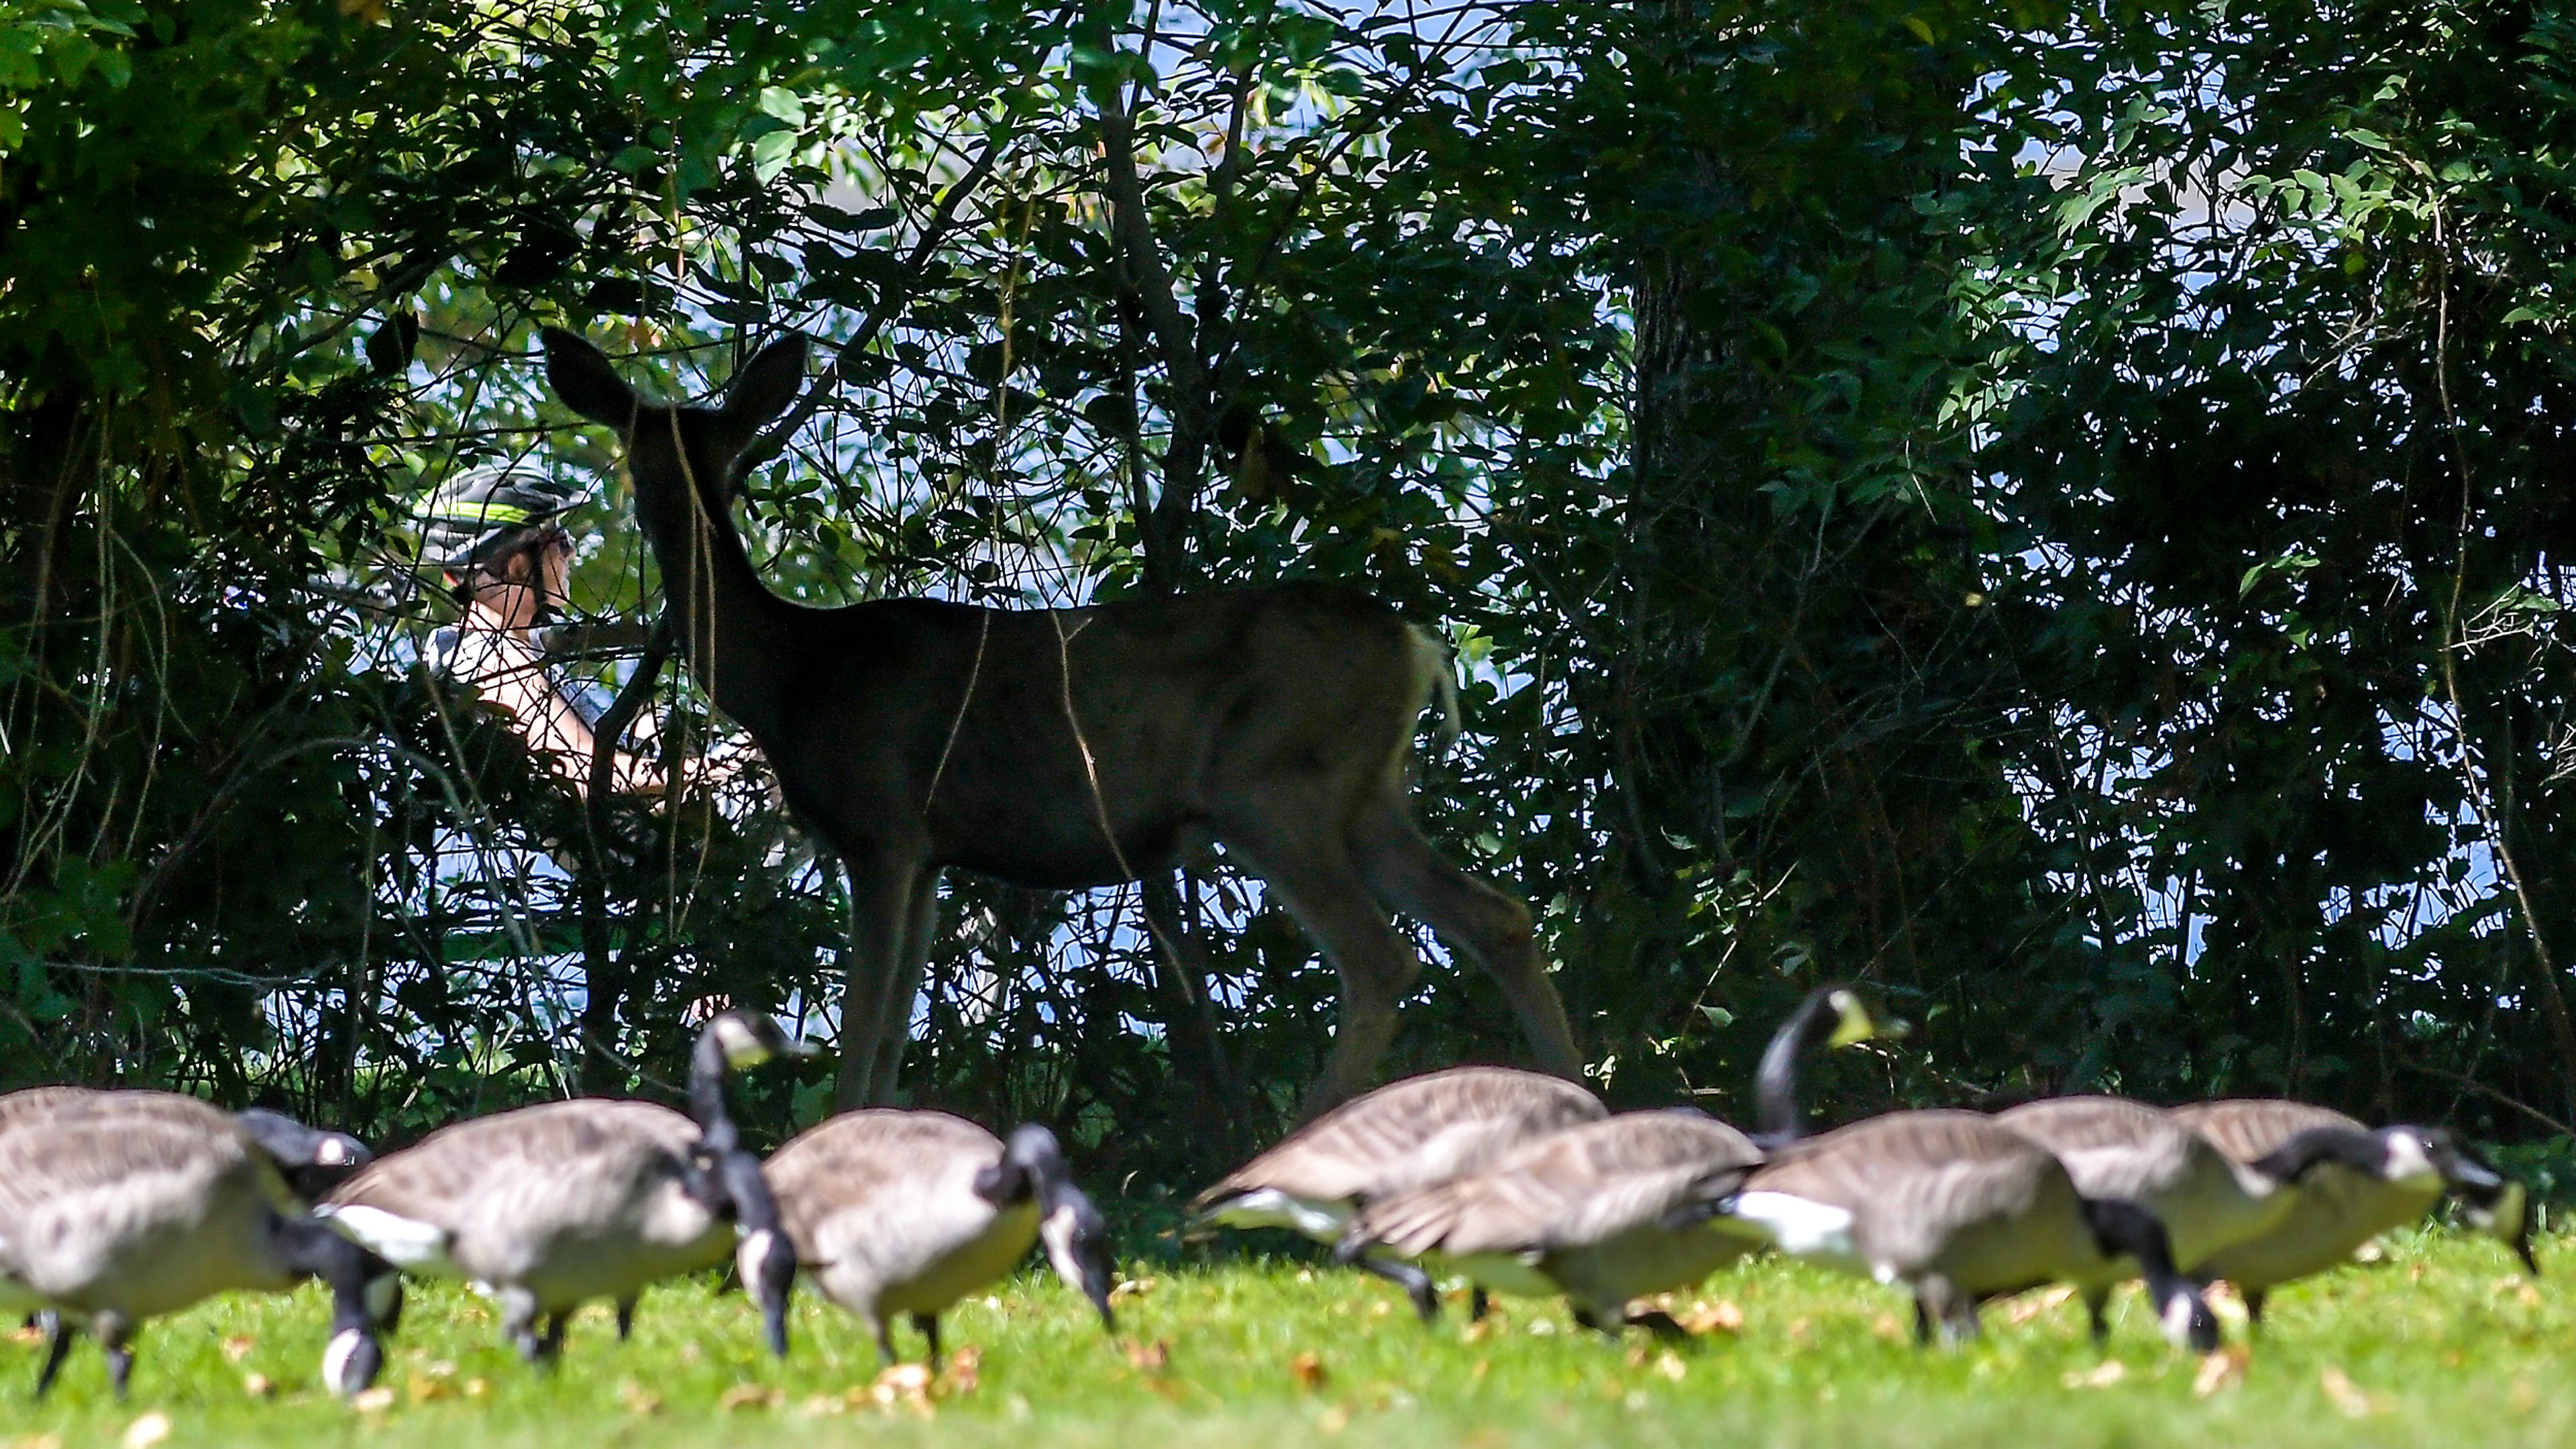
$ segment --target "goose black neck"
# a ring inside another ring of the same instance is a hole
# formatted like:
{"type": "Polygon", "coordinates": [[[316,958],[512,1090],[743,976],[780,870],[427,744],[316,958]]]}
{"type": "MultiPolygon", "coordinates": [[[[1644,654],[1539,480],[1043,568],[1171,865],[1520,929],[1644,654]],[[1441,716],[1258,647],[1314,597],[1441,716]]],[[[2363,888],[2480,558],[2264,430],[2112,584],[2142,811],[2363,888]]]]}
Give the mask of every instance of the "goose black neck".
{"type": "Polygon", "coordinates": [[[1840,988],[1829,986],[1812,991],[1772,1035],[1757,1070],[1758,1140],[1765,1146],[1782,1145],[1804,1135],[1797,1095],[1796,1076],[1799,1061],[1824,1022],[1832,994],[1840,988]]]}
{"type": "Polygon", "coordinates": [[[724,1086],[729,1063],[723,1046],[711,1031],[702,1033],[693,1051],[690,1082],[691,1113],[699,1125],[704,1148],[719,1159],[738,1150],[739,1134],[730,1114],[724,1086]]]}
{"type": "Polygon", "coordinates": [[[725,1195],[733,1206],[737,1223],[746,1232],[777,1229],[781,1221],[780,1212],[762,1174],[758,1157],[747,1151],[735,1149],[724,1152],[715,1162],[715,1171],[725,1195]]]}
{"type": "Polygon", "coordinates": [[[2279,1182],[2294,1182],[2319,1165],[2333,1163],[2376,1178],[2386,1162],[2386,1148],[2377,1133],[2330,1125],[2305,1129],[2252,1164],[2255,1170],[2279,1182]]]}

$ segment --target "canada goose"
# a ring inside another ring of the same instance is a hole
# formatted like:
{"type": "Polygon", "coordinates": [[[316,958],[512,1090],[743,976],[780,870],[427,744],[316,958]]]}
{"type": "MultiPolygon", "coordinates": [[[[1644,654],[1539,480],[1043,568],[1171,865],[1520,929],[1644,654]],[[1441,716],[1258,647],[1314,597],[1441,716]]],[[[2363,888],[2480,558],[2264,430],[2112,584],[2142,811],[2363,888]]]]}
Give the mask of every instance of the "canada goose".
{"type": "Polygon", "coordinates": [[[1482,1289],[1520,1296],[1566,1296],[1579,1323],[1611,1333],[1632,1322],[1667,1334],[1678,1329],[1664,1314],[1628,1314],[1631,1299],[1690,1285],[1754,1250],[1753,1240],[1709,1230],[1695,1218],[1676,1225],[1672,1213],[1739,1181],[1764,1155],[1752,1140],[1731,1126],[1689,1108],[1627,1113],[1561,1130],[1525,1144],[1482,1170],[1369,1202],[1360,1208],[1335,1253],[1344,1262],[1375,1251],[1461,1271],[1482,1289]]]}
{"type": "Polygon", "coordinates": [[[2168,1339],[2203,1350],[2216,1344],[2216,1324],[2196,1286],[2179,1275],[2164,1228],[2151,1212],[2126,1199],[2085,1197],[2059,1159],[2036,1141],[1978,1113],[1904,1110],[1860,1121],[1813,1138],[1794,1138],[1801,1117],[1794,1074],[1799,1052],[1781,1044],[1809,1031],[1793,1016],[1767,1050],[1756,1081],[1770,1159],[1733,1185],[1713,1178],[1695,1206],[1676,1210],[1674,1220],[1701,1215],[1717,1231],[1746,1234],[1786,1254],[1908,1285],[1915,1297],[1917,1341],[1974,1336],[1980,1302],[2060,1280],[2074,1284],[2085,1299],[2097,1342],[2107,1333],[2103,1309],[2111,1288],[2128,1276],[2144,1275],[2168,1339]]]}
{"type": "MultiPolygon", "coordinates": [[[[298,1197],[309,1203],[371,1159],[373,1154],[357,1139],[344,1133],[316,1129],[270,1109],[254,1108],[232,1114],[235,1123],[272,1158],[298,1197]]],[[[42,1086],[0,1095],[0,1133],[19,1120],[64,1121],[70,1114],[108,1113],[129,1102],[150,1103],[168,1094],[153,1091],[93,1089],[71,1086],[42,1086]]]]}
{"type": "Polygon", "coordinates": [[[766,1170],[802,1271],[823,1296],[867,1321],[886,1363],[897,1361],[890,1325],[893,1314],[906,1313],[926,1338],[931,1361],[940,1355],[939,1316],[960,1298],[1011,1271],[1041,1239],[1057,1275],[1090,1302],[1113,1332],[1105,1223],[1072,1180],[1058,1142],[1048,1128],[1030,1123],[1016,1128],[1007,1143],[973,1122],[932,1110],[863,1109],[835,1116],[795,1137],[768,1160],[766,1170]]]}
{"type": "Polygon", "coordinates": [[[308,1276],[321,1277],[334,1293],[334,1316],[322,1374],[334,1392],[352,1396],[370,1384],[383,1361],[376,1329],[391,1311],[396,1286],[390,1266],[304,1215],[274,1162],[230,1115],[178,1094],[49,1089],[45,1099],[13,1102],[0,1132],[0,1311],[52,1313],[49,1349],[36,1386],[40,1398],[51,1388],[75,1335],[83,1330],[100,1340],[117,1396],[125,1396],[132,1363],[130,1336],[141,1323],[229,1289],[282,1290],[308,1276]]]}
{"type": "Polygon", "coordinates": [[[1778,1149],[1731,1192],[1705,1200],[1711,1228],[1747,1234],[1788,1254],[1908,1286],[1916,1298],[1918,1339],[1928,1340],[1936,1327],[1948,1341],[1976,1334],[1978,1303],[2053,1282],[2072,1283],[2086,1299],[2097,1341],[2106,1331],[2101,1307],[2118,1281],[2143,1273],[2169,1340],[2203,1350],[2216,1346],[2216,1325],[2198,1290],[2176,1270],[2165,1231],[2150,1212],[2124,1200],[2084,1198],[2059,1160],[2036,1142],[1980,1114],[1955,1111],[1905,1111],[1864,1120],[1778,1149]]]}
{"type": "Polygon", "coordinates": [[[2394,1227],[2419,1219],[2446,1190],[2463,1202],[2473,1223],[2507,1243],[2530,1272],[2538,1272],[2530,1246],[2530,1206],[2526,1190],[2465,1150],[2445,1130],[2407,1126],[2374,1130],[2339,1111],[2283,1100],[2223,1100],[2179,1106],[2171,1111],[2237,1162],[2268,1176],[2298,1184],[2287,1212],[2264,1232],[2216,1252],[2195,1269],[2202,1277],[2227,1279],[2244,1297],[2250,1317],[2259,1323],[2269,1289],[2345,1262],[2362,1244],[2394,1227]]]}
{"type": "MultiPolygon", "coordinates": [[[[1530,1140],[1608,1116],[1606,1108],[1587,1090],[1562,1078],[1505,1068],[1472,1065],[1416,1076],[1373,1090],[1318,1117],[1202,1193],[1191,1205],[1194,1225],[1236,1228],[1286,1227],[1326,1244],[1338,1243],[1360,1206],[1482,1168],[1530,1140]]],[[[1427,1273],[1406,1263],[1362,1256],[1358,1265],[1403,1286],[1425,1323],[1437,1318],[1438,1300],[1427,1273]]]]}
{"type": "Polygon", "coordinates": [[[1996,1114],[1996,1121],[2040,1143],[2063,1163],[2080,1193],[2089,1198],[2114,1198],[2138,1203],[2165,1225],[2177,1267],[2190,1274],[2219,1249],[2259,1235],[2284,1217],[2297,1191],[2231,1158],[2183,1119],[2142,1103],[2110,1096],[2072,1096],[2034,1101],[1996,1114]]]}
{"type": "Polygon", "coordinates": [[[754,1155],[742,1150],[725,1102],[724,1075],[782,1052],[807,1053],[764,1014],[726,1012],[706,1024],[692,1053],[692,1116],[639,1100],[583,1099],[551,1102],[457,1123],[378,1160],[333,1191],[317,1212],[334,1227],[409,1272],[466,1278],[490,1291],[501,1305],[504,1331],[530,1362],[549,1362],[559,1351],[569,1316],[583,1303],[604,1298],[616,1304],[621,1338],[644,1285],[721,1262],[740,1232],[736,1258],[742,1280],[764,1312],[768,1347],[782,1357],[786,1350],[784,1299],[796,1267],[754,1155]]]}

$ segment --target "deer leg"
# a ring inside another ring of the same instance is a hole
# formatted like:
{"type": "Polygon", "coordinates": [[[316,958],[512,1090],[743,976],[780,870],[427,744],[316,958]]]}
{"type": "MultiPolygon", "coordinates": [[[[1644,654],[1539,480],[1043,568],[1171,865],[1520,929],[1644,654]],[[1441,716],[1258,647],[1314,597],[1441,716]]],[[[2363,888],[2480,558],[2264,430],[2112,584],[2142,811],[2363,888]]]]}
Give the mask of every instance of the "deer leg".
{"type": "Polygon", "coordinates": [[[908,1049],[911,1016],[937,932],[939,871],[925,868],[917,873],[916,893],[906,908],[896,972],[886,980],[886,995],[878,1010],[882,1027],[875,1065],[870,1078],[870,1096],[875,1105],[895,1105],[902,1063],[908,1049]]]}
{"type": "Polygon", "coordinates": [[[1367,1088],[1397,1025],[1396,1007],[1420,974],[1420,963],[1411,945],[1375,903],[1344,842],[1298,829],[1310,814],[1303,799],[1287,802],[1252,827],[1226,830],[1219,838],[1274,891],[1335,967],[1341,983],[1340,1019],[1332,1052],[1301,1109],[1310,1118],[1367,1088]]]}
{"type": "Polygon", "coordinates": [[[1351,840],[1372,895],[1386,908],[1418,917],[1448,945],[1466,956],[1498,983],[1541,1067],[1559,1076],[1578,1078],[1582,1065],[1564,1009],[1537,947],[1531,914],[1524,902],[1451,864],[1415,826],[1399,799],[1387,799],[1362,812],[1351,840]]]}
{"type": "Polygon", "coordinates": [[[842,1005],[841,1059],[835,1090],[836,1107],[848,1111],[877,1101],[873,1079],[886,1032],[908,1030],[908,1020],[888,1023],[885,1008],[893,977],[899,974],[907,913],[916,889],[917,863],[891,852],[844,855],[851,905],[842,1005]]]}

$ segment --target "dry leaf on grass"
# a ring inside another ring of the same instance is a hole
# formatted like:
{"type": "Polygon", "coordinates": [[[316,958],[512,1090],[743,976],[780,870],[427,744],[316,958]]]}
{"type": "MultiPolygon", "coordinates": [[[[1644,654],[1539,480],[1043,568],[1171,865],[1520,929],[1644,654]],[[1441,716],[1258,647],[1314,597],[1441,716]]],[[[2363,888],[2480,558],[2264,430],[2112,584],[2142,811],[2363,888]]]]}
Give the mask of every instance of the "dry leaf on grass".
{"type": "Polygon", "coordinates": [[[1665,1350],[1655,1359],[1654,1370],[1669,1380],[1677,1382],[1682,1380],[1688,1372],[1687,1365],[1678,1355],[1670,1350],[1665,1350]]]}
{"type": "Polygon", "coordinates": [[[967,1345],[954,1350],[949,1356],[945,1388],[950,1392],[961,1395],[972,1393],[979,1387],[982,1352],[979,1346],[967,1345]]]}
{"type": "Polygon", "coordinates": [[[1348,1428],[1351,1418],[1350,1412],[1346,1407],[1335,1405],[1326,1409],[1317,1422],[1318,1429],[1326,1435],[1336,1435],[1348,1428]]]}
{"type": "Polygon", "coordinates": [[[468,1378],[464,1385],[464,1393],[467,1398],[478,1398],[487,1393],[489,1388],[488,1381],[480,1377],[468,1378]]]}
{"type": "Polygon", "coordinates": [[[1319,1356],[1311,1350],[1297,1354],[1290,1365],[1295,1381],[1301,1389],[1311,1392],[1321,1390],[1327,1382],[1329,1375],[1319,1356]]]}
{"type": "Polygon", "coordinates": [[[902,1408],[927,1417],[934,1409],[935,1376],[929,1365],[917,1363],[901,1363],[885,1368],[866,1390],[866,1399],[882,1409],[902,1408]]]}
{"type": "Polygon", "coordinates": [[[2223,1389],[2233,1387],[2243,1382],[2250,1360],[2250,1349],[2244,1344],[2232,1344],[2203,1356],[2194,1377],[2192,1391],[2196,1397],[2207,1398],[2223,1389]]]}
{"type": "Polygon", "coordinates": [[[2122,1382],[2127,1374],[2125,1364],[2118,1360],[2107,1360],[2088,1371],[2071,1371],[2061,1377],[2062,1386],[2070,1389],[2089,1388],[2106,1388],[2122,1382]]]}
{"type": "Polygon", "coordinates": [[[255,1398],[268,1398],[275,1393],[275,1384],[264,1374],[253,1372],[244,1376],[243,1385],[246,1394],[255,1398]]]}
{"type": "Polygon", "coordinates": [[[25,1346],[37,1346],[45,1342],[46,1335],[42,1329],[31,1324],[26,1324],[10,1331],[7,1335],[8,1340],[13,1343],[25,1346]]]}
{"type": "Polygon", "coordinates": [[[173,1423],[167,1414],[154,1410],[145,1414],[133,1421],[123,1434],[121,1442],[125,1449],[147,1449],[169,1438],[173,1430],[173,1423]]]}
{"type": "Polygon", "coordinates": [[[377,1414],[389,1409],[395,1402],[395,1393],[389,1386],[379,1385],[360,1392],[351,1399],[352,1408],[363,1414],[377,1414]]]}
{"type": "Polygon", "coordinates": [[[1149,1344],[1138,1340],[1122,1341],[1122,1349],[1130,1366],[1149,1374],[1160,1374],[1168,1371],[1170,1360],[1170,1348],[1167,1341],[1155,1340],[1149,1344]]]}
{"type": "Polygon", "coordinates": [[[2329,1365],[2321,1369],[2319,1382],[2322,1390],[2338,1412],[2351,1419],[2365,1418],[2374,1412],[2375,1406],[2370,1396],[2356,1385],[2339,1366],[2329,1365]]]}
{"type": "Polygon", "coordinates": [[[455,1387],[442,1378],[414,1371],[408,1378],[406,1386],[407,1397],[414,1403],[428,1402],[454,1397],[455,1387]]]}
{"type": "Polygon", "coordinates": [[[629,1412],[647,1416],[659,1413],[663,1407],[663,1401],[659,1395],[645,1389],[635,1379],[621,1381],[618,1391],[619,1399],[629,1412]]]}
{"type": "Polygon", "coordinates": [[[1159,1278],[1149,1276],[1141,1279],[1123,1279],[1111,1288],[1110,1297],[1113,1302],[1130,1297],[1141,1297],[1151,1294],[1159,1287],[1159,1278]]]}
{"type": "Polygon", "coordinates": [[[2073,1288],[2061,1285],[2039,1293],[2025,1295],[2014,1301],[2004,1315],[2006,1323],[2013,1326],[2023,1325],[2069,1301],[2076,1295],[2073,1288]]]}
{"type": "Polygon", "coordinates": [[[1893,1313],[1881,1313],[1872,1321],[1872,1335],[1882,1340],[1891,1342],[1901,1340],[1906,1330],[1893,1313]]]}
{"type": "Polygon", "coordinates": [[[784,1402],[783,1392],[773,1387],[748,1383],[739,1383],[724,1391],[718,1398],[717,1405],[720,1410],[729,1413],[752,1409],[775,1409],[784,1402]]]}
{"type": "Polygon", "coordinates": [[[256,1339],[246,1335],[236,1335],[225,1338],[221,1344],[221,1350],[229,1362],[238,1363],[256,1347],[256,1339]]]}

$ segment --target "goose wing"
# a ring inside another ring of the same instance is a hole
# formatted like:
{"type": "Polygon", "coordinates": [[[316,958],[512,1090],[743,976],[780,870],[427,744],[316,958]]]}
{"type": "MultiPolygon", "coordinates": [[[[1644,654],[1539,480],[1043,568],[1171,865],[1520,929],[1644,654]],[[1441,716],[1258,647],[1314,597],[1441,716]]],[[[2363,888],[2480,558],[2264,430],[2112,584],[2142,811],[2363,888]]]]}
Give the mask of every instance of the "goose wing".
{"type": "Polygon", "coordinates": [[[1433,1251],[1457,1255],[1524,1252],[1602,1242],[1624,1231],[1657,1224],[1716,1174],[1742,1173],[1761,1160],[1761,1151],[1738,1130],[1694,1112],[1640,1112],[1573,1127],[1525,1145],[1480,1172],[1385,1198],[1363,1210],[1356,1227],[1361,1234],[1407,1257],[1433,1251]]]}
{"type": "Polygon", "coordinates": [[[2335,1127],[2363,1133],[2369,1130],[2361,1121],[2334,1110],[2299,1102],[2273,1099],[2227,1099],[2182,1105],[2169,1110],[2174,1119],[2200,1134],[2235,1162],[2251,1164],[2285,1145],[2299,1133],[2316,1128],[2335,1127]]]}
{"type": "Polygon", "coordinates": [[[1004,1144],[995,1134],[970,1121],[943,1112],[869,1109],[841,1114],[798,1135],[769,1158],[762,1167],[800,1260],[811,1265],[830,1260],[837,1245],[829,1224],[847,1215],[868,1220],[878,1236],[896,1231],[948,1198],[970,1194],[974,1173],[1000,1160],[1004,1144]]]}
{"type": "Polygon", "coordinates": [[[2161,1110],[2127,1099],[2103,1096],[2078,1096],[2034,1101],[1996,1115],[1996,1121],[2032,1139],[2058,1157],[2084,1195],[2149,1202],[2185,1184],[2195,1167],[2194,1156],[2211,1152],[2190,1126],[2161,1110]]]}
{"type": "Polygon", "coordinates": [[[1849,1233],[1856,1250],[1869,1261],[1903,1269],[1931,1261],[1952,1235],[1965,1225],[2027,1212],[2062,1168],[2039,1144],[1979,1114],[1953,1111],[1897,1112],[1859,1122],[1793,1145],[1750,1174],[1744,1193],[1772,1193],[1849,1215],[1849,1233]]]}
{"type": "Polygon", "coordinates": [[[1199,1195],[1191,1209],[1201,1213],[1239,1194],[1267,1189],[1316,1202],[1351,1202],[1408,1190],[1485,1166],[1532,1138],[1607,1117],[1607,1109],[1585,1088],[1557,1077],[1505,1068],[1463,1067],[1409,1078],[1372,1091],[1321,1116],[1199,1195]]]}

